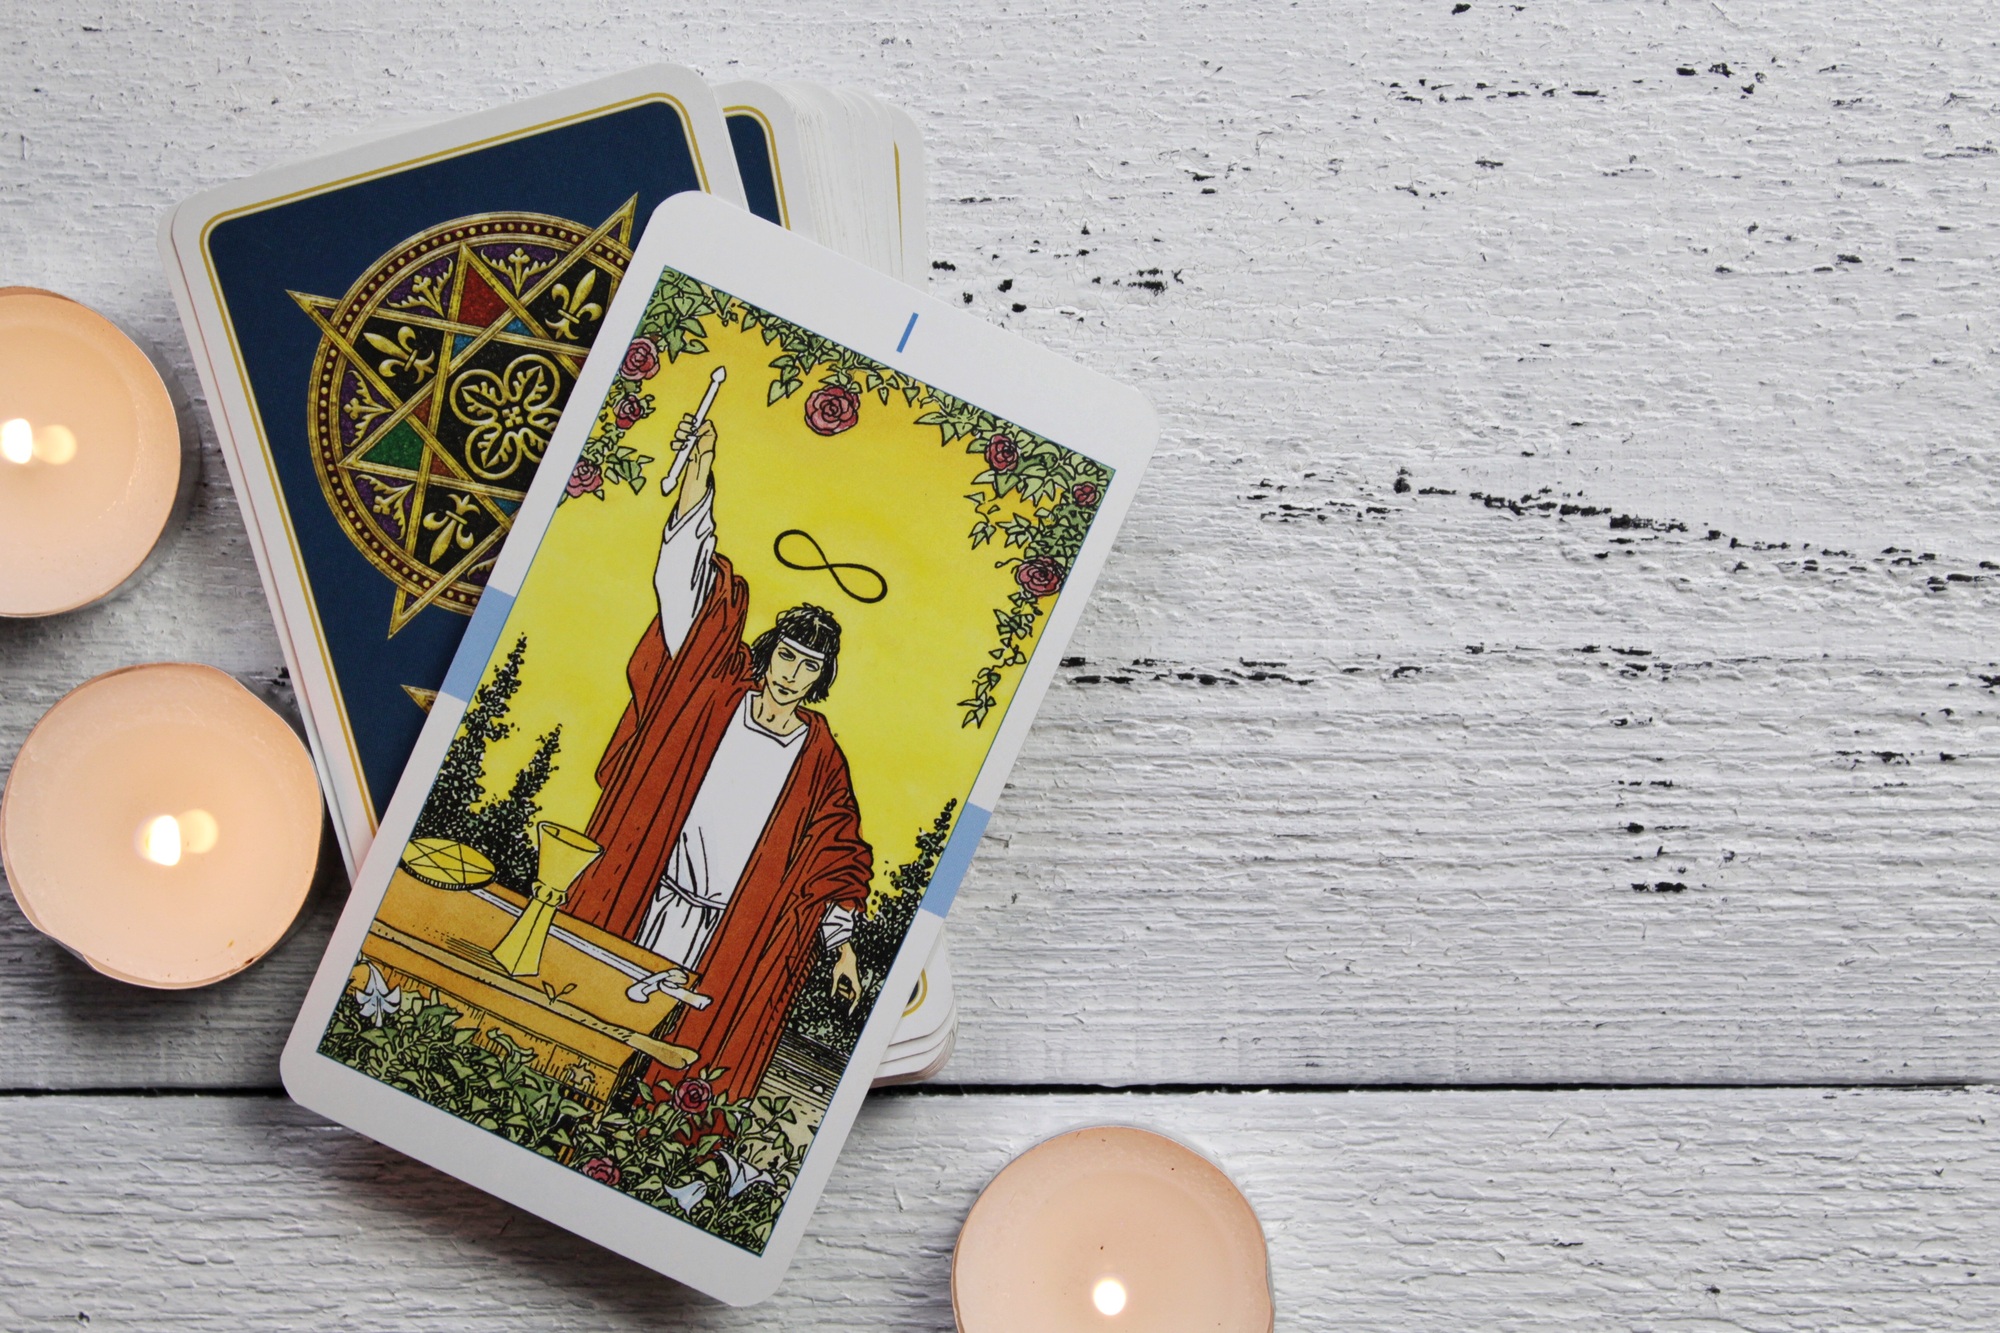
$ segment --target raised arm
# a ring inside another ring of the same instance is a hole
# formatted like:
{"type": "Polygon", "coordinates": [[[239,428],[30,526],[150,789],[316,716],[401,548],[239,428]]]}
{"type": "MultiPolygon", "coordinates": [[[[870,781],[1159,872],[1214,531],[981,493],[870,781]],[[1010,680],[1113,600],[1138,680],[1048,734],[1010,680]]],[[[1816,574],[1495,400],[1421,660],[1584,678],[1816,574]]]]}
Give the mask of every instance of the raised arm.
{"type": "MultiPolygon", "coordinates": [[[[682,474],[679,490],[663,536],[654,579],[660,614],[661,631],[670,655],[678,654],[712,587],[715,541],[712,511],[712,465],[717,436],[712,424],[704,423],[692,446],[696,450],[682,474]]],[[[684,418],[676,439],[677,446],[683,442],[692,418],[684,418]]]]}
{"type": "MultiPolygon", "coordinates": [[[[704,420],[693,442],[695,452],[684,469],[670,523],[670,528],[708,496],[712,488],[712,471],[718,436],[714,423],[704,420]]],[[[693,420],[692,414],[683,416],[674,436],[673,447],[677,453],[688,446],[693,420]]]]}

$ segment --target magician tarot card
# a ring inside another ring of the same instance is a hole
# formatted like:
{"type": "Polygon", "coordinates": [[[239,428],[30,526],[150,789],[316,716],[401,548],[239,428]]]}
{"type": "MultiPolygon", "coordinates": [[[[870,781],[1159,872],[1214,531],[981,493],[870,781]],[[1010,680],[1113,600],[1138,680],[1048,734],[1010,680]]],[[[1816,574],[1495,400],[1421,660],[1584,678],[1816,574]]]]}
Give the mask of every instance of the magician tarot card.
{"type": "Polygon", "coordinates": [[[897,1021],[1152,445],[1152,415],[1138,396],[772,226],[695,195],[656,212],[455,659],[286,1050],[286,1085],[304,1102],[725,1299],[752,1300],[776,1284],[897,1021]]]}

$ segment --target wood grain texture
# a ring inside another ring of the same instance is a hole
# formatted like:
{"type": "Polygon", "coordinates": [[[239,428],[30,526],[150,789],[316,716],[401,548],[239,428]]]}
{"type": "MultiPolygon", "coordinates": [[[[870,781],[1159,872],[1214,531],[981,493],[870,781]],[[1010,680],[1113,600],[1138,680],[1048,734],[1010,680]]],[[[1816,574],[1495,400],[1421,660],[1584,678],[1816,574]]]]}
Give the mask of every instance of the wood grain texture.
{"type": "Polygon", "coordinates": [[[733,1312],[275,1098],[6,1099],[0,1163],[9,1187],[0,1197],[0,1321],[10,1328],[399,1330],[843,1328],[949,1330],[948,1256],[976,1192],[1015,1152],[1059,1130],[1102,1121],[1138,1122],[1177,1134],[1214,1155],[1245,1190],[1266,1226],[1281,1328],[1563,1330],[1642,1328],[1925,1330],[1992,1327],[2000,1318],[1991,1222],[2000,1204],[2000,1100],[1987,1091],[1464,1093],[1197,1095],[884,1096],[871,1100],[831,1182],[789,1281],[769,1304],[733,1312]]]}
{"type": "MultiPolygon", "coordinates": [[[[1167,423],[1163,449],[953,915],[965,1019],[951,1078],[979,1082],[1391,1083],[1976,1080],[2000,1077],[2000,890],[1994,830],[2000,469],[1992,444],[2000,51],[1977,4],[1846,5],[1316,6],[1266,12],[1030,3],[856,13],[762,5],[634,19],[623,5],[489,3],[475,21],[366,0],[342,8],[146,6],[10,14],[0,52],[0,278],[64,288],[186,358],[150,247],[159,212],[187,194],[398,116],[455,113],[655,58],[867,85],[915,110],[933,147],[935,291],[1145,389],[1167,423]]],[[[278,959],[214,992],[156,998],[98,981],[32,935],[7,903],[0,920],[0,1086],[270,1086],[280,1037],[329,919],[325,908],[278,959]]],[[[280,658],[221,467],[211,451],[197,514],[169,562],[124,601],[50,622],[0,625],[0,764],[60,692],[97,671],[145,658],[193,657],[277,688],[280,658]]]]}
{"type": "MultiPolygon", "coordinates": [[[[456,114],[663,57],[721,78],[764,74],[863,84],[912,108],[932,145],[934,291],[1145,390],[1162,411],[1164,446],[953,913],[962,1083],[1402,1084],[1987,1081],[1999,1078],[2000,466],[1990,428],[2000,335],[2000,41],[1973,0],[1900,3],[1176,6],[1142,3],[672,7],[492,0],[471,11],[356,0],[342,6],[125,3],[11,8],[0,24],[0,281],[61,288],[157,341],[195,387],[152,245],[159,214],[184,196],[397,118],[456,114]]],[[[736,1315],[269,1096],[0,1096],[0,1325],[150,1328],[950,1327],[944,1284],[955,1227],[989,1174],[1035,1138],[1091,1120],[1152,1123],[1216,1153],[1265,1216],[1284,1327],[1970,1329],[2000,1324],[1991,1267],[2000,1182],[1992,1089],[917,1095],[872,1098],[788,1283],[771,1305],[736,1315]]],[[[264,965],[212,991],[155,996],[103,981],[33,934],[0,898],[0,1089],[272,1089],[278,1045],[341,896],[332,869],[301,931],[264,965]]],[[[164,657],[213,662],[283,702],[281,660],[232,496],[212,446],[194,516],[166,563],[123,600],[53,621],[0,624],[0,773],[47,705],[97,671],[164,657]]]]}

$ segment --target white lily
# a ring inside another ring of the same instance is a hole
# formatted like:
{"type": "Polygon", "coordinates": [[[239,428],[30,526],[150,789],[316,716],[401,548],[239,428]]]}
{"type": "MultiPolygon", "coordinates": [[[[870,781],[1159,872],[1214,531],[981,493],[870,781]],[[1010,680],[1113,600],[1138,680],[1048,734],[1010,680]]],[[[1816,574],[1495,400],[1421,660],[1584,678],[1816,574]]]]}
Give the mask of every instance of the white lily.
{"type": "Polygon", "coordinates": [[[723,1151],[719,1151],[714,1155],[723,1162],[728,1176],[726,1195],[732,1200],[749,1188],[759,1184],[775,1184],[775,1178],[768,1172],[750,1165],[723,1151]]]}
{"type": "Polygon", "coordinates": [[[395,1013],[401,1008],[403,996],[400,987],[389,989],[385,979],[374,964],[369,963],[367,982],[357,995],[357,1003],[363,1016],[370,1019],[377,1028],[382,1027],[386,1017],[395,1013]]]}
{"type": "Polygon", "coordinates": [[[707,1182],[698,1178],[680,1186],[668,1188],[663,1191],[666,1195],[674,1200],[685,1213],[691,1213],[705,1199],[708,1188],[707,1182]]]}

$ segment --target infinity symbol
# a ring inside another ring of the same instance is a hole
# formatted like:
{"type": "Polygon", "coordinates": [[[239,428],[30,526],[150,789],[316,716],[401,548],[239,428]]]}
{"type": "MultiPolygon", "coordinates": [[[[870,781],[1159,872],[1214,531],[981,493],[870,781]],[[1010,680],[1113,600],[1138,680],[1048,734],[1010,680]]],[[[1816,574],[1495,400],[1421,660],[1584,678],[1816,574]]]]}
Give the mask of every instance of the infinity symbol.
{"type": "Polygon", "coordinates": [[[831,561],[817,541],[807,532],[797,529],[789,529],[780,533],[774,541],[773,554],[780,564],[790,569],[810,572],[823,570],[828,573],[842,592],[854,600],[867,604],[880,602],[888,595],[887,581],[880,572],[865,564],[831,561]],[[811,547],[819,563],[795,561],[787,557],[782,548],[787,540],[795,537],[801,539],[811,547]],[[851,587],[842,575],[843,569],[873,580],[878,588],[872,595],[865,595],[851,587]]]}

